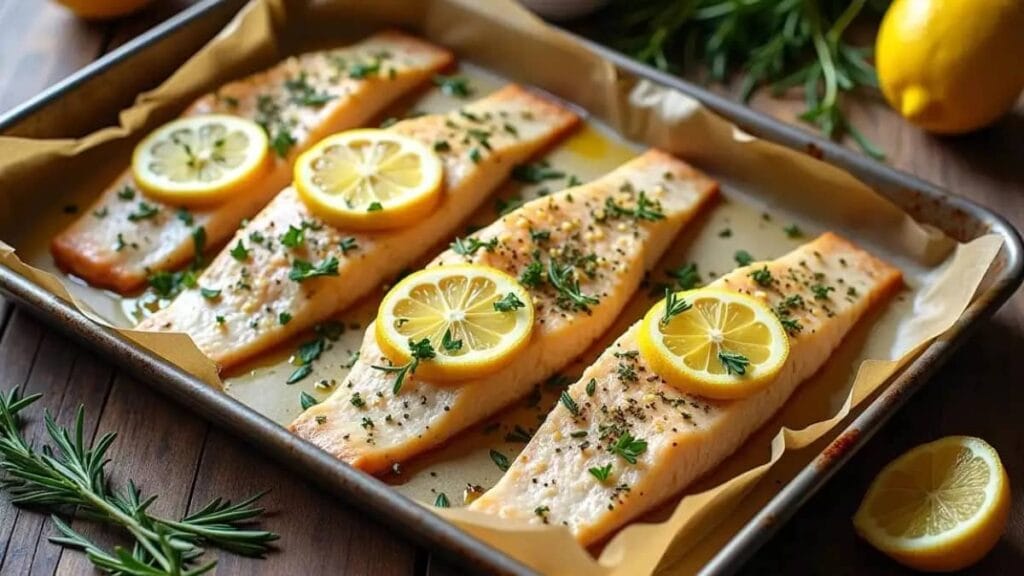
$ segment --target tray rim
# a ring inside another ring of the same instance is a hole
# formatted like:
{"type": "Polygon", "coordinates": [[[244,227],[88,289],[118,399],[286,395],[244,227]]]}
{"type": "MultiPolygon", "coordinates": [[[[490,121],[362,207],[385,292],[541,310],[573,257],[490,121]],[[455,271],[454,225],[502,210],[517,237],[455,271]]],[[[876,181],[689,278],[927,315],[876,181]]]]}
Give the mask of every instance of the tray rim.
{"type": "MultiPolygon", "coordinates": [[[[821,161],[836,165],[862,180],[886,183],[912,190],[933,201],[966,214],[1002,238],[1004,263],[986,290],[978,293],[956,323],[901,371],[842,431],[700,570],[702,575],[733,573],[872,436],[982,322],[1000,308],[1024,280],[1024,249],[1019,232],[1002,216],[966,198],[955,195],[939,187],[674,76],[659,71],[573,33],[565,32],[590,50],[628,72],[683,92],[756,136],[799,151],[814,150],[821,161]]],[[[237,400],[198,381],[184,371],[84,316],[68,303],[55,297],[5,266],[0,266],[0,290],[27,306],[31,312],[124,367],[136,377],[223,428],[361,510],[390,523],[416,542],[441,546],[441,554],[458,563],[504,574],[533,574],[530,568],[441,518],[422,505],[392,490],[389,486],[338,461],[237,400]]],[[[247,3],[242,0],[201,0],[65,78],[0,117],[0,134],[93,78],[227,4],[236,4],[233,15],[247,3]]]]}

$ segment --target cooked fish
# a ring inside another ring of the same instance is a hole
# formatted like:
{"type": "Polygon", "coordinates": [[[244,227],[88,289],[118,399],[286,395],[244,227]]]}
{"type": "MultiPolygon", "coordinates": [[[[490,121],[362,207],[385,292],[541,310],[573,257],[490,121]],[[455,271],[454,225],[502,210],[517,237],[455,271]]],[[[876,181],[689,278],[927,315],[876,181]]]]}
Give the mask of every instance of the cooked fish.
{"type": "Polygon", "coordinates": [[[900,271],[835,235],[828,233],[776,260],[737,269],[711,285],[763,297],[784,317],[794,320],[789,358],[781,373],[766,389],[741,400],[716,401],[687,394],[667,384],[647,367],[637,348],[638,323],[628,329],[567,391],[579,408],[575,415],[563,404],[557,405],[499,482],[471,505],[470,509],[535,523],[565,524],[583,545],[592,544],[677,493],[733,453],[785,403],[799,384],[820,369],[858,319],[901,286],[900,271]],[[768,288],[751,279],[751,272],[766,266],[774,280],[768,288]]]}
{"type": "Polygon", "coordinates": [[[230,200],[211,207],[186,211],[145,197],[136,186],[129,169],[116,179],[72,225],[52,240],[51,251],[58,266],[94,285],[125,293],[142,288],[151,272],[178,269],[194,259],[197,242],[211,248],[220,245],[233,234],[242,220],[256,213],[291,181],[291,166],[297,154],[332,132],[360,126],[403,95],[424,84],[435,73],[454,61],[451,52],[400,32],[381,32],[347,48],[303,54],[286,60],[268,70],[225,85],[213,93],[200,97],[183,114],[188,115],[219,113],[245,117],[262,124],[268,132],[275,161],[273,169],[259,183],[230,200]]]}
{"type": "Polygon", "coordinates": [[[217,298],[206,298],[201,290],[186,290],[166,308],[139,324],[139,329],[189,333],[203,352],[224,367],[231,366],[279,343],[342,310],[422,257],[426,251],[452,234],[508,176],[512,168],[552,144],[579,122],[576,113],[512,84],[457,111],[442,115],[422,116],[397,123],[389,129],[420,140],[436,149],[444,161],[444,192],[440,205],[428,218],[404,228],[373,233],[344,231],[318,221],[291,186],[282,192],[248,224],[237,231],[227,250],[221,252],[197,280],[200,288],[219,291],[217,298]],[[319,266],[330,274],[300,282],[289,278],[293,270],[302,265],[319,266]],[[279,239],[292,227],[302,231],[303,242],[289,249],[279,239]]]}
{"type": "Polygon", "coordinates": [[[654,149],[593,182],[529,202],[478,232],[476,237],[441,254],[429,265],[440,266],[467,262],[490,266],[518,276],[534,300],[536,319],[530,343],[499,372],[483,378],[456,383],[443,383],[408,377],[397,395],[392,392],[394,376],[372,367],[388,363],[377,344],[372,326],[366,332],[357,362],[343,385],[327,400],[305,411],[290,427],[297,434],[360,469],[374,473],[430,449],[531,392],[533,388],[583,353],[610,325],[679,231],[717,191],[716,184],[681,161],[654,149]],[[552,281],[552,268],[560,271],[557,276],[569,282],[552,281]]]}

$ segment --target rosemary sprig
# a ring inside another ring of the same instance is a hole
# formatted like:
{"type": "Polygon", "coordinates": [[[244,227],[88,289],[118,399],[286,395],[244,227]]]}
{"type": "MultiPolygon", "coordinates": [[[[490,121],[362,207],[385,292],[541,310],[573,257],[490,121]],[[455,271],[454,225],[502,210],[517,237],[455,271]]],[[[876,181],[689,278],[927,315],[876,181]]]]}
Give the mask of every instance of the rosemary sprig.
{"type": "Polygon", "coordinates": [[[39,394],[23,397],[16,388],[6,394],[0,393],[0,468],[7,474],[0,485],[7,490],[14,504],[49,511],[61,535],[50,539],[55,543],[82,550],[97,568],[112,573],[150,576],[161,575],[190,576],[204,573],[215,567],[216,561],[195,566],[203,552],[202,545],[211,545],[248,556],[262,557],[278,536],[272,532],[246,529],[245,525],[255,520],[264,510],[253,505],[263,494],[236,503],[216,499],[201,510],[180,520],[173,520],[152,515],[147,511],[157,497],[142,498],[141,491],[130,480],[126,490],[119,492],[111,488],[106,474],[107,452],[116,437],[113,433],[104,434],[94,443],[85,443],[84,409],[79,407],[72,431],[59,426],[48,412],[44,414],[44,423],[51,445],[45,445],[38,451],[29,445],[21,433],[21,412],[40,398],[39,394]],[[136,540],[131,551],[116,546],[112,553],[104,550],[74,530],[55,514],[73,511],[84,518],[121,527],[136,540]]]}
{"type": "Polygon", "coordinates": [[[744,73],[738,92],[744,103],[761,87],[769,87],[775,96],[791,88],[803,87],[807,108],[801,119],[818,127],[826,137],[837,139],[848,133],[866,154],[882,159],[883,154],[848,122],[842,111],[841,96],[862,87],[878,88],[874,70],[867,60],[871,49],[855,46],[842,40],[848,28],[861,13],[882,14],[888,0],[685,0],[616,0],[604,14],[602,30],[605,41],[632,57],[667,71],[690,72],[703,68],[711,81],[723,82],[736,72],[744,73]]]}

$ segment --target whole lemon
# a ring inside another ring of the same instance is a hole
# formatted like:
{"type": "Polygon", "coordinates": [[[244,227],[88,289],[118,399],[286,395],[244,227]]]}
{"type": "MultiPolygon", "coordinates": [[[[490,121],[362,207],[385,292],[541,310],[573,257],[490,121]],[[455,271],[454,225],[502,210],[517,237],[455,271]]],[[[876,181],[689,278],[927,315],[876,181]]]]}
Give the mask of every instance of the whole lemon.
{"type": "Polygon", "coordinates": [[[92,20],[114,18],[126,15],[140,9],[153,0],[56,0],[61,4],[65,6],[81,18],[92,20]]]}
{"type": "Polygon", "coordinates": [[[929,131],[940,133],[963,133],[989,124],[1012,108],[1024,85],[1024,0],[894,0],[883,19],[876,42],[876,64],[880,86],[888,102],[909,121],[929,131]]]}

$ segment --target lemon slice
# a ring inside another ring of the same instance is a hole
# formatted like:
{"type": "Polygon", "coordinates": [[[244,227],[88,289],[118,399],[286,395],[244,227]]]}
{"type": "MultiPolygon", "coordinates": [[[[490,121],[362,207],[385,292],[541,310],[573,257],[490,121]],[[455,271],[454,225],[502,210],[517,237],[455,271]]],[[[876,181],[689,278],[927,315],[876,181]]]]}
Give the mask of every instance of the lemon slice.
{"type": "Polygon", "coordinates": [[[854,517],[854,523],[858,532],[875,547],[901,563],[918,570],[939,571],[960,570],[978,561],[995,546],[1006,526],[1011,504],[1009,481],[996,451],[980,438],[952,436],[916,447],[887,465],[874,480],[854,517]]]}
{"type": "Polygon", "coordinates": [[[727,399],[745,397],[764,387],[780,370],[788,357],[789,341],[784,328],[770,308],[760,300],[738,293],[719,289],[706,288],[671,294],[650,309],[641,323],[638,339],[640,353],[655,372],[670,384],[687,392],[712,398],[727,399]]]}
{"type": "Polygon", "coordinates": [[[133,179],[146,194],[159,200],[174,204],[200,205],[219,202],[243,190],[263,176],[270,165],[267,136],[258,124],[242,118],[224,115],[202,115],[181,118],[161,126],[136,146],[132,160],[133,179]]]}
{"type": "Polygon", "coordinates": [[[309,207],[325,220],[337,226],[354,230],[380,230],[406,226],[427,216],[435,209],[441,196],[443,165],[436,153],[417,140],[388,130],[364,129],[345,132],[328,137],[300,156],[294,167],[294,185],[309,207]]]}
{"type": "Polygon", "coordinates": [[[476,265],[452,265],[428,268],[408,276],[391,289],[381,303],[375,325],[377,344],[395,364],[411,361],[410,343],[429,339],[435,353],[434,358],[417,364],[416,375],[443,380],[459,380],[487,375],[503,367],[528,343],[534,321],[534,307],[528,291],[511,276],[493,268],[476,265]]]}

